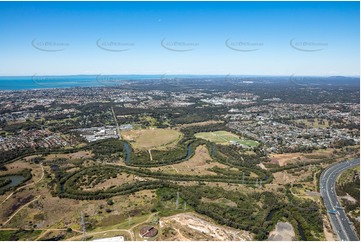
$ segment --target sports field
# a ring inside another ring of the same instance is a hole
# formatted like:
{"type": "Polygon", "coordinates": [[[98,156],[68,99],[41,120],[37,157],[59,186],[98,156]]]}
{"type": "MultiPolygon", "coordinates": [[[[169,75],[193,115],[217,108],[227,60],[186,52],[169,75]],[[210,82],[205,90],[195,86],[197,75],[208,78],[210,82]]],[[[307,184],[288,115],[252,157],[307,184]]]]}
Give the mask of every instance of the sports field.
{"type": "Polygon", "coordinates": [[[231,144],[231,141],[233,141],[246,146],[250,147],[254,147],[258,146],[258,141],[240,139],[238,136],[232,133],[225,131],[216,131],[214,132],[203,132],[195,134],[196,137],[199,138],[207,140],[215,143],[224,145],[231,144]]]}

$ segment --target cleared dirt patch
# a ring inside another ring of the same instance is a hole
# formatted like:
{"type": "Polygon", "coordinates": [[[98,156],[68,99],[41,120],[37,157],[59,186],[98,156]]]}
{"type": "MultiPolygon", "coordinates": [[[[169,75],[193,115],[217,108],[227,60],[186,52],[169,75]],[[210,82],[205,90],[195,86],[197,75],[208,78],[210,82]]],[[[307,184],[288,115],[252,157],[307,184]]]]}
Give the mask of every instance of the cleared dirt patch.
{"type": "Polygon", "coordinates": [[[293,226],[290,223],[286,222],[279,222],[276,224],[276,228],[272,231],[270,233],[268,240],[273,241],[291,241],[295,239],[295,234],[293,226]]]}
{"type": "Polygon", "coordinates": [[[249,232],[235,229],[229,227],[217,225],[213,222],[209,220],[199,216],[193,213],[181,213],[173,216],[161,218],[159,223],[161,231],[160,238],[162,240],[191,240],[195,241],[197,240],[226,241],[230,241],[253,240],[252,236],[249,232]]]}
{"type": "Polygon", "coordinates": [[[346,196],[339,196],[339,198],[347,200],[352,203],[356,203],[357,201],[357,200],[348,194],[344,195],[346,196]]]}
{"type": "Polygon", "coordinates": [[[130,130],[122,132],[122,137],[126,140],[131,142],[134,148],[140,150],[159,149],[171,147],[177,143],[182,137],[182,133],[176,130],[168,129],[143,129],[141,130],[130,130]]]}

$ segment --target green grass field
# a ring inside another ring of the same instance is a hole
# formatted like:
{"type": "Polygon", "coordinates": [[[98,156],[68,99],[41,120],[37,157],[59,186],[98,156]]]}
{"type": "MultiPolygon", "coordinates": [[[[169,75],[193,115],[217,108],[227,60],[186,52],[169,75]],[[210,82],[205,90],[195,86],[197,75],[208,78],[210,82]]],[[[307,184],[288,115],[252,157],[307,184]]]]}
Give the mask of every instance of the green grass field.
{"type": "Polygon", "coordinates": [[[254,147],[258,146],[258,141],[240,139],[238,136],[232,133],[225,131],[216,131],[214,132],[203,132],[195,134],[196,137],[199,138],[207,140],[215,143],[224,145],[231,144],[230,142],[233,141],[249,147],[254,147]]]}

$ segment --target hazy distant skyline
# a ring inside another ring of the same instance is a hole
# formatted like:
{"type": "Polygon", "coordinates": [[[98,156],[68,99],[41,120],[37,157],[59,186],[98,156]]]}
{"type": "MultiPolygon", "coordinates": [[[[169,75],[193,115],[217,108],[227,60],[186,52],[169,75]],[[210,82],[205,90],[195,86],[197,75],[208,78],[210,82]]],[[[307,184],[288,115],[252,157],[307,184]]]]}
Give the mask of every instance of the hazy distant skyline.
{"type": "Polygon", "coordinates": [[[169,74],[220,75],[224,74],[239,75],[311,75],[328,76],[335,75],[360,76],[359,19],[360,2],[34,2],[0,2],[0,76],[43,75],[112,74],[169,74]]]}

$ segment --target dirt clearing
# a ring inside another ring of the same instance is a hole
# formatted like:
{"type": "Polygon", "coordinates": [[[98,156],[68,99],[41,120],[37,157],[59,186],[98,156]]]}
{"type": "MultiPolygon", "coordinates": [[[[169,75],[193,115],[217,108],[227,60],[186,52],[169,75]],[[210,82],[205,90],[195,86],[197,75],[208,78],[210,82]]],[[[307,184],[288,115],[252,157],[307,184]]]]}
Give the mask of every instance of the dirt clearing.
{"type": "Polygon", "coordinates": [[[276,224],[276,228],[272,231],[270,232],[269,239],[267,240],[274,241],[291,241],[295,239],[295,234],[293,226],[290,223],[286,222],[279,222],[276,224]]]}
{"type": "Polygon", "coordinates": [[[175,215],[169,217],[165,217],[160,219],[161,236],[160,240],[198,240],[227,241],[231,241],[252,240],[253,238],[249,232],[235,229],[229,227],[217,225],[215,223],[205,219],[200,216],[193,213],[183,213],[175,215]]]}

